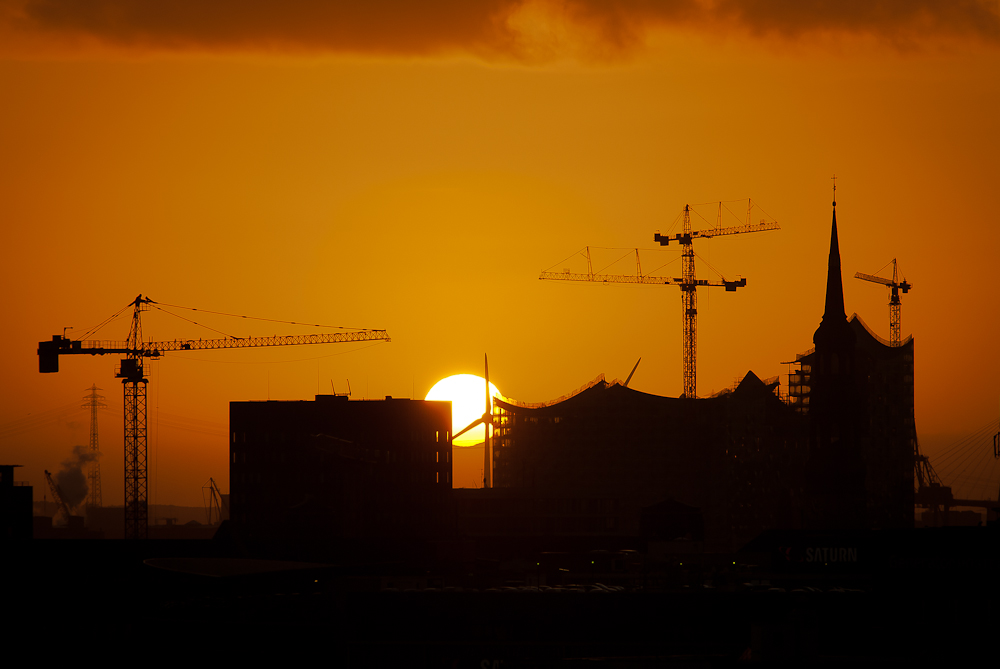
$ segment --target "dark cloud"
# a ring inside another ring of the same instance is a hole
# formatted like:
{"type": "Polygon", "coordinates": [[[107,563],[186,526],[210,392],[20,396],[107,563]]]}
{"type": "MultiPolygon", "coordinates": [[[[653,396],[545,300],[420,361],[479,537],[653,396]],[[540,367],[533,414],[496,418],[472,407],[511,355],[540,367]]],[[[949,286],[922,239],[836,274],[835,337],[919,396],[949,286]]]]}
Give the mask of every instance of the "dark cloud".
{"type": "Polygon", "coordinates": [[[996,0],[414,0],[113,0],[0,0],[0,17],[21,31],[79,35],[117,46],[177,50],[284,50],[313,52],[412,55],[459,52],[498,57],[530,58],[540,53],[555,55],[578,48],[582,42],[604,51],[626,51],[641,44],[648,29],[665,27],[704,32],[737,29],[753,34],[797,38],[820,31],[864,34],[891,41],[937,38],[975,38],[992,43],[1000,43],[1000,14],[996,0]]]}
{"type": "Polygon", "coordinates": [[[513,36],[503,23],[513,4],[510,0],[425,0],[418,2],[395,0],[335,1],[299,0],[21,0],[23,26],[50,31],[77,33],[118,45],[178,49],[197,48],[220,49],[285,49],[313,51],[407,54],[420,54],[450,49],[507,48],[513,36]]]}
{"type": "Polygon", "coordinates": [[[927,37],[975,37],[994,43],[1000,41],[1000,13],[997,0],[817,0],[807,1],[785,0],[720,0],[717,4],[717,12],[758,34],[769,33],[796,36],[809,32],[825,31],[868,34],[892,40],[927,37]]]}

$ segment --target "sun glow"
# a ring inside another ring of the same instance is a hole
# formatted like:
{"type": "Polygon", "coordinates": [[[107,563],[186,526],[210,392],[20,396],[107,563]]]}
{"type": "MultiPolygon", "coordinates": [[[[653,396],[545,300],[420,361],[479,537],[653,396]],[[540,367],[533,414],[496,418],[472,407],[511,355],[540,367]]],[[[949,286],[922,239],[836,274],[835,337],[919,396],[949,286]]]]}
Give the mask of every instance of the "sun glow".
{"type": "MultiPolygon", "coordinates": [[[[425,400],[443,400],[452,402],[453,435],[484,415],[485,405],[485,378],[476,375],[460,374],[448,377],[437,382],[426,395],[425,400]]],[[[452,442],[454,446],[471,446],[482,443],[485,438],[484,425],[477,425],[452,442]]],[[[504,397],[493,383],[489,383],[491,397],[504,397]]]]}

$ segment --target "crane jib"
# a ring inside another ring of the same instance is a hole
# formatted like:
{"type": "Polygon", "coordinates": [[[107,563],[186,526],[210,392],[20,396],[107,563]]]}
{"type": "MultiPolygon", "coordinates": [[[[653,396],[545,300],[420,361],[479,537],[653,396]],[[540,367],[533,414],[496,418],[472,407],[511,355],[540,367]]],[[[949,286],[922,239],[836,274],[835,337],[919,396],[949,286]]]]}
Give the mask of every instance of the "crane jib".
{"type": "Polygon", "coordinates": [[[39,342],[38,351],[40,373],[59,372],[58,355],[99,355],[114,354],[138,357],[156,358],[167,352],[297,345],[370,341],[391,341],[385,330],[364,330],[343,333],[234,338],[187,340],[178,340],[162,342],[144,342],[140,348],[130,348],[127,342],[115,341],[73,341],[61,335],[54,335],[50,341],[39,342]]]}

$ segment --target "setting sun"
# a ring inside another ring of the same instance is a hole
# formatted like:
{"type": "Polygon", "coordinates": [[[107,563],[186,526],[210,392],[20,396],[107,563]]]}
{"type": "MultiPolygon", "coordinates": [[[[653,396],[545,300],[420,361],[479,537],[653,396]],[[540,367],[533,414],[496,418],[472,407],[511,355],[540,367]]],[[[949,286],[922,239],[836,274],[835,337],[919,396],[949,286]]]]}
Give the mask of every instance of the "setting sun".
{"type": "MultiPolygon", "coordinates": [[[[484,415],[485,405],[485,379],[477,375],[460,374],[448,377],[437,382],[426,395],[425,400],[443,400],[452,402],[453,435],[484,415]]],[[[472,446],[484,441],[484,426],[478,424],[453,442],[454,446],[472,446]]],[[[493,383],[489,383],[491,397],[504,397],[493,383]]]]}

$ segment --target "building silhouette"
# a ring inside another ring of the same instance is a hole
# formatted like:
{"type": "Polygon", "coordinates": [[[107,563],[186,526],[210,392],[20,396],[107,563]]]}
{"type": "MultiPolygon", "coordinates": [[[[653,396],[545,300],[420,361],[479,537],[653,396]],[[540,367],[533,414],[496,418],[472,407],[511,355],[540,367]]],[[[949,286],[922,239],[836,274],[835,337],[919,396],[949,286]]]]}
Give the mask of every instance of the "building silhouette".
{"type": "Polygon", "coordinates": [[[230,402],[230,518],[247,539],[308,538],[412,537],[437,533],[447,513],[445,507],[452,483],[450,402],[431,402],[388,398],[378,401],[349,401],[346,396],[317,395],[315,401],[230,402]]]}
{"type": "Polygon", "coordinates": [[[848,320],[844,307],[836,213],[834,206],[824,317],[814,336],[814,348],[796,357],[796,369],[790,376],[790,394],[794,404],[809,416],[808,458],[806,480],[809,502],[803,510],[806,526],[817,529],[913,527],[914,512],[914,469],[916,453],[916,435],[914,411],[914,345],[912,336],[894,346],[874,334],[856,313],[848,320]]]}
{"type": "Polygon", "coordinates": [[[22,465],[0,465],[0,536],[4,539],[30,539],[33,535],[32,503],[33,495],[33,488],[21,482],[15,481],[14,474],[14,469],[22,465]]]}
{"type": "MultiPolygon", "coordinates": [[[[601,379],[568,398],[535,406],[497,400],[498,427],[493,465],[495,486],[523,495],[571,500],[563,506],[595,509],[590,518],[564,521],[625,535],[679,532],[696,525],[680,517],[657,528],[649,523],[654,508],[696,508],[702,514],[705,547],[728,549],[739,547],[766,529],[828,530],[913,527],[913,474],[915,445],[912,336],[895,348],[873,334],[857,315],[846,318],[836,216],[834,208],[823,318],[814,336],[814,348],[796,357],[787,399],[778,398],[776,378],[762,381],[750,371],[734,389],[701,399],[659,397],[631,390],[622,384],[601,379]]],[[[559,517],[534,521],[558,529],[559,517]]]]}
{"type": "Polygon", "coordinates": [[[777,378],[765,383],[751,372],[733,390],[705,399],[669,398],[647,394],[601,379],[567,399],[542,406],[524,406],[497,400],[499,419],[494,456],[495,487],[543,499],[556,508],[592,510],[586,518],[556,513],[545,520],[547,531],[557,534],[573,530],[633,536],[670,533],[694,539],[700,532],[711,546],[728,549],[757,535],[764,527],[794,527],[799,520],[791,511],[796,508],[807,420],[775,395],[777,378]],[[674,519],[664,517],[662,510],[670,506],[698,510],[701,519],[691,522],[687,509],[674,519]],[[660,518],[660,526],[641,523],[644,512],[647,519],[660,518]]]}
{"type": "Polygon", "coordinates": [[[450,403],[409,400],[353,401],[337,396],[317,396],[314,402],[231,402],[231,518],[250,537],[304,536],[318,532],[344,538],[453,536],[471,538],[523,538],[540,547],[548,539],[613,537],[646,540],[692,539],[710,550],[736,550],[766,530],[848,530],[913,527],[914,414],[913,416],[913,338],[894,348],[871,333],[858,316],[846,318],[836,217],[833,209],[824,313],[813,338],[814,348],[795,357],[787,396],[781,396],[778,377],[763,380],[749,371],[736,386],[707,398],[668,398],[640,392],[601,377],[571,395],[552,402],[531,405],[496,399],[494,405],[493,488],[451,491],[450,403]]]}

